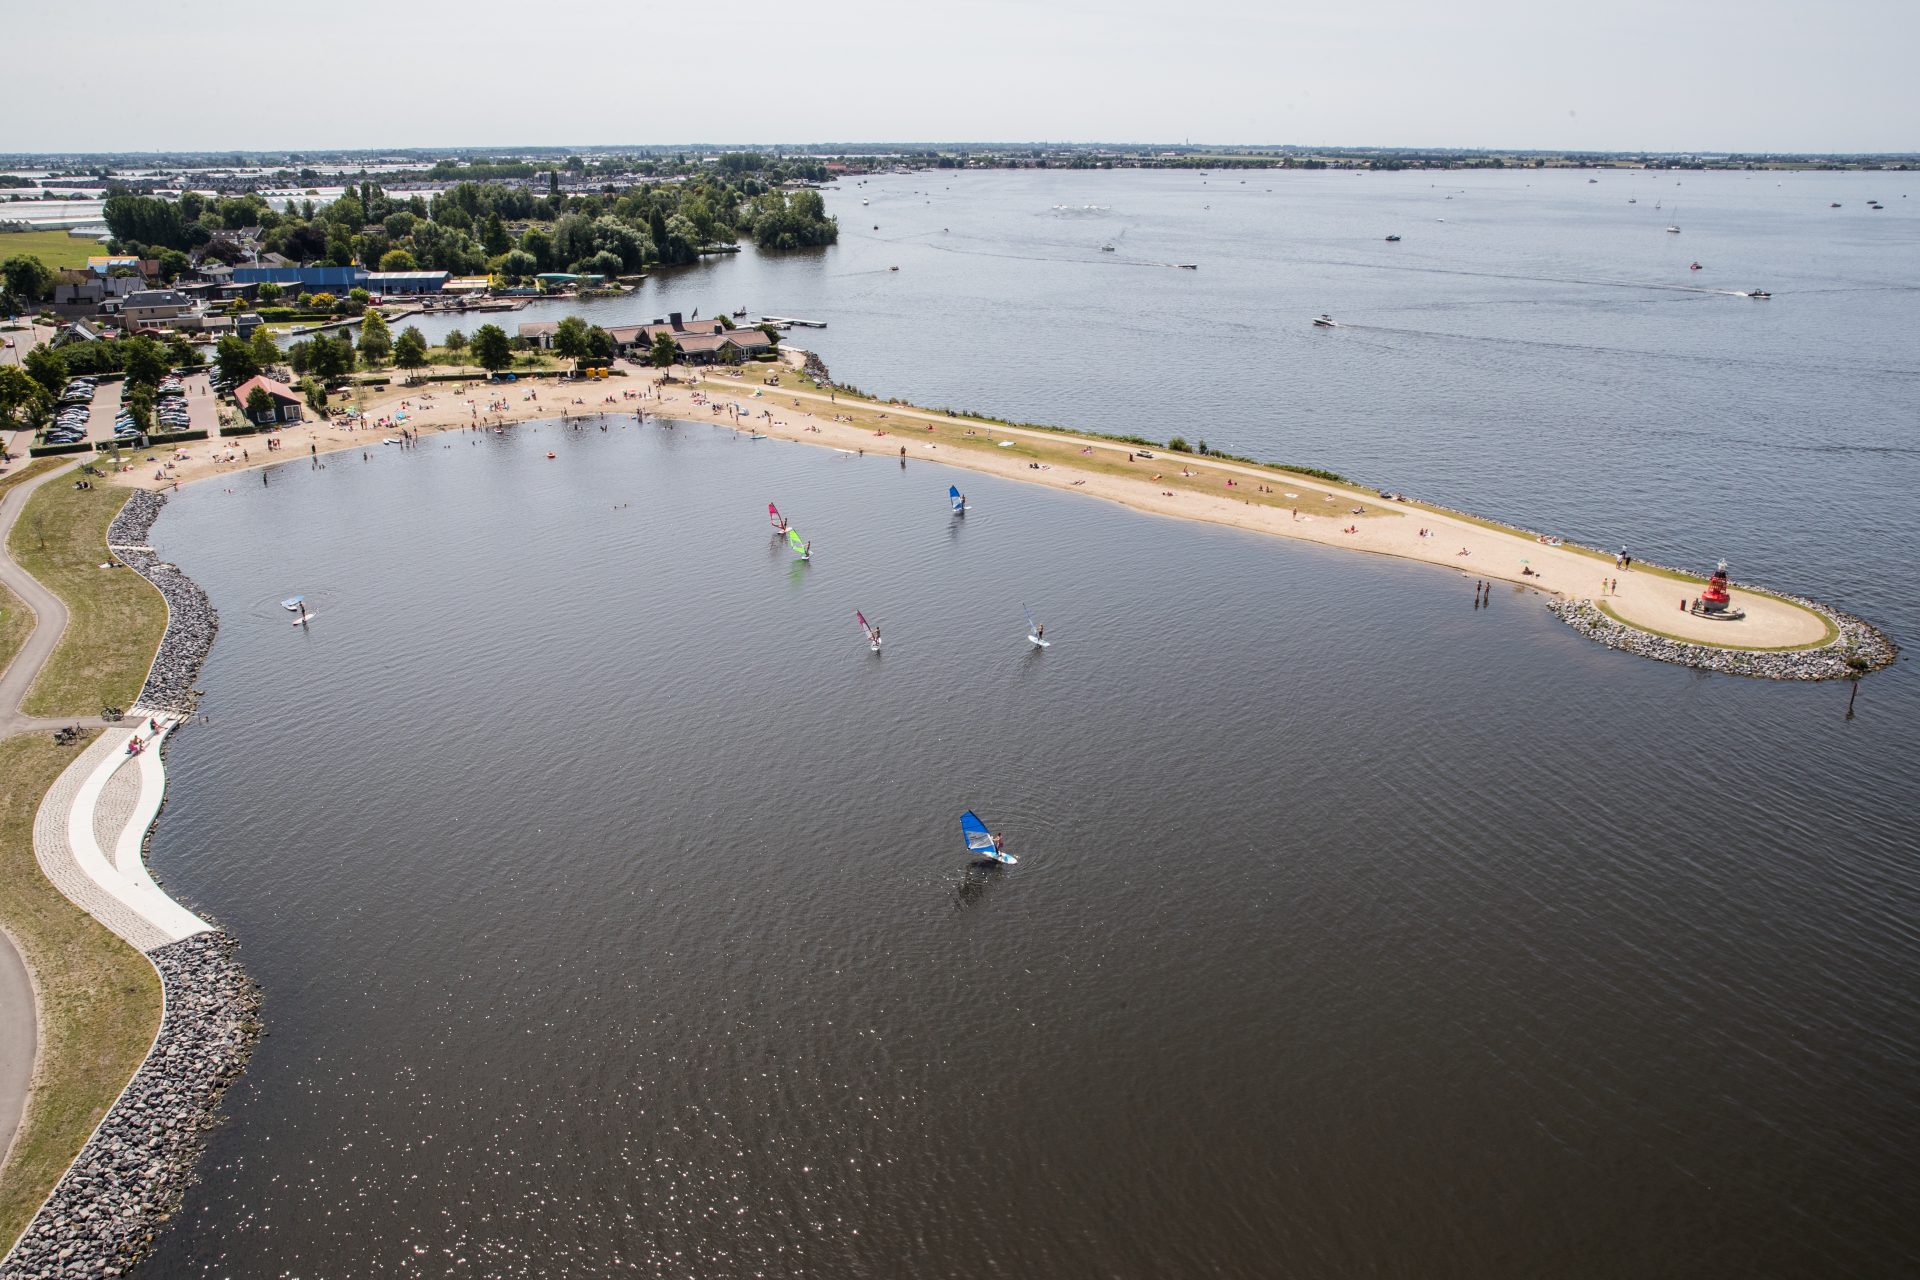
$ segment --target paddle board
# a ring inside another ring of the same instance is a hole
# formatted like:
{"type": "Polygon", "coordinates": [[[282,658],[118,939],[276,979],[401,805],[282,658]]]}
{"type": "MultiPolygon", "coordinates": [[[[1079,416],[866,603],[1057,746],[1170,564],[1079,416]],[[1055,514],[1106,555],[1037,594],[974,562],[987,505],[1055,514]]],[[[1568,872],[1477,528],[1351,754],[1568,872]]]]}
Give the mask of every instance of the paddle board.
{"type": "Polygon", "coordinates": [[[1030,633],[1028,637],[1031,643],[1038,647],[1044,648],[1049,647],[1051,642],[1046,641],[1033,634],[1030,633]]]}
{"type": "Polygon", "coordinates": [[[303,617],[294,619],[290,625],[301,626],[313,620],[316,615],[312,613],[308,613],[303,617]]]}

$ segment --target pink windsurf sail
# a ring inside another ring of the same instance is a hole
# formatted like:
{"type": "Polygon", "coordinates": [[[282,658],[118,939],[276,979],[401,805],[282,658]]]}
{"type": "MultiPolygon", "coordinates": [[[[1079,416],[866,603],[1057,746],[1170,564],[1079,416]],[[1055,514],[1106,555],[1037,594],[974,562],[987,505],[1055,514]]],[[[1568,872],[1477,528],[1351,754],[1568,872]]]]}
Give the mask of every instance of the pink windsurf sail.
{"type": "Polygon", "coordinates": [[[771,524],[776,531],[784,532],[787,527],[786,522],[778,511],[776,505],[770,502],[768,507],[769,519],[771,524]]]}

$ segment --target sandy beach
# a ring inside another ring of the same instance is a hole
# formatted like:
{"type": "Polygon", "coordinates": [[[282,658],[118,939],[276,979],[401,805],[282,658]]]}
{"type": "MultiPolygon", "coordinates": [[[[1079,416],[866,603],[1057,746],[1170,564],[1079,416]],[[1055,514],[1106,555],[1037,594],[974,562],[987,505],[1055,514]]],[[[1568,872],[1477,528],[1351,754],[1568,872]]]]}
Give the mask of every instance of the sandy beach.
{"type": "Polygon", "coordinates": [[[1592,599],[1619,620],[1642,629],[1699,644],[1751,650],[1822,645],[1833,634],[1826,619],[1796,603],[1736,588],[1733,603],[1748,615],[1738,623],[1703,619],[1686,610],[1700,583],[1636,565],[1618,566],[1615,556],[1562,544],[1408,501],[1386,501],[1373,491],[1238,462],[1147,449],[1103,438],[999,425],[822,390],[790,365],[752,365],[738,371],[672,369],[664,382],[660,370],[616,363],[628,375],[597,382],[438,383],[416,388],[384,388],[359,400],[362,416],[291,425],[271,434],[201,442],[164,454],[150,450],[113,479],[121,485],[170,488],[268,464],[320,458],[346,449],[381,450],[400,428],[423,434],[495,429],[536,420],[571,418],[593,428],[660,418],[712,423],[740,434],[824,446],[856,454],[934,462],[1093,496],[1147,512],[1429,563],[1471,580],[1508,582],[1575,599],[1592,599]]]}

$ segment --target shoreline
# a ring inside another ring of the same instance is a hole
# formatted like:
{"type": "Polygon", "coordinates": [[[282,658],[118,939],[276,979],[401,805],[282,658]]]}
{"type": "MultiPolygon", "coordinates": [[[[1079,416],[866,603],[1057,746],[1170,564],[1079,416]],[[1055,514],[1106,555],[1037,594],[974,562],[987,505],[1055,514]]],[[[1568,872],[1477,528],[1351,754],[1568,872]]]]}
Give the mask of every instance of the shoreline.
{"type": "Polygon", "coordinates": [[[507,428],[526,422],[669,418],[856,454],[920,459],[1107,499],[1135,510],[1450,567],[1466,577],[1535,588],[1557,604],[1603,606],[1606,627],[1580,624],[1566,607],[1554,611],[1586,635],[1641,656],[1736,674],[1797,680],[1853,677],[1889,665],[1899,650],[1871,623],[1809,598],[1735,582],[1743,622],[1700,619],[1685,607],[1706,578],[1636,559],[1621,567],[1606,553],[1401,494],[1392,498],[1325,475],[1052,428],[1019,426],[842,392],[808,352],[787,351],[783,362],[720,372],[676,366],[663,383],[658,370],[614,361],[619,376],[602,381],[448,382],[385,388],[358,400],[364,415],[290,424],[275,431],[283,446],[269,453],[266,434],[199,442],[163,458],[153,450],[110,480],[132,488],[162,489],[267,466],[356,448],[372,451],[403,428],[422,434],[507,428]]]}
{"type": "Polygon", "coordinates": [[[244,1070],[260,1033],[258,988],[237,961],[238,940],[175,902],[152,878],[145,862],[152,832],[166,801],[165,749],[193,702],[192,684],[217,632],[217,618],[198,584],[142,546],[166,499],[137,489],[109,522],[105,541],[111,552],[153,585],[167,607],[167,623],[129,717],[137,740],[149,718],[160,725],[139,757],[121,754],[126,732],[102,734],[56,777],[37,805],[32,842],[40,871],[58,892],[118,937],[152,969],[161,987],[161,1014],[148,1050],[0,1260],[0,1280],[39,1276],[81,1267],[89,1274],[123,1274],[149,1251],[154,1234],[184,1199],[227,1086],[244,1070]],[[75,849],[69,833],[79,828],[90,846],[101,814],[122,819],[111,859],[98,847],[75,849]]]}

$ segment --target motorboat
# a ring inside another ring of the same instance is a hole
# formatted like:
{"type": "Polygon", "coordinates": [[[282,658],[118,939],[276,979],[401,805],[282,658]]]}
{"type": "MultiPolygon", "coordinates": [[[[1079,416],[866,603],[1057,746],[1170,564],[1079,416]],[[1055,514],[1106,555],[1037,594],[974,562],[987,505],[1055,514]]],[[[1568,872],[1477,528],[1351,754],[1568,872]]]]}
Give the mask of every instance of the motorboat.
{"type": "Polygon", "coordinates": [[[1338,324],[1330,315],[1323,313],[1312,321],[1313,327],[1323,327],[1327,328],[1338,327],[1338,324]]]}
{"type": "Polygon", "coordinates": [[[1115,252],[1115,246],[1110,243],[1101,245],[1101,251],[1109,253],[1115,252]]]}
{"type": "Polygon", "coordinates": [[[1698,271],[1703,269],[1701,264],[1696,261],[1690,264],[1690,271],[1698,271]]]}
{"type": "Polygon", "coordinates": [[[1191,270],[1197,270],[1197,264],[1187,263],[1176,264],[1180,269],[1191,270]]]}
{"type": "Polygon", "coordinates": [[[1772,295],[1769,291],[1756,289],[1748,291],[1747,296],[1752,299],[1770,299],[1772,295]]]}
{"type": "Polygon", "coordinates": [[[1842,207],[1842,204],[1839,202],[1831,202],[1829,207],[1837,209],[1842,207]]]}
{"type": "Polygon", "coordinates": [[[1401,242],[1402,238],[1399,234],[1390,234],[1385,237],[1385,241],[1391,243],[1401,242]]]}

